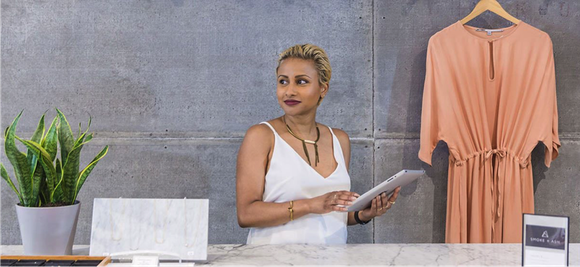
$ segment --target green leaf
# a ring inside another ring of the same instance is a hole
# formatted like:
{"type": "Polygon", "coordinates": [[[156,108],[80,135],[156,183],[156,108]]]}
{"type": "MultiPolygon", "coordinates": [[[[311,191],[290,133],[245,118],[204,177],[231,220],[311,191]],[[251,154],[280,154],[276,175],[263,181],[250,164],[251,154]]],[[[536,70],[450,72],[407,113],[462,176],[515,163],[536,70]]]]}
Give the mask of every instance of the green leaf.
{"type": "Polygon", "coordinates": [[[73,148],[69,153],[67,161],[63,167],[63,182],[61,185],[63,192],[65,202],[69,202],[74,203],[77,192],[76,191],[76,181],[78,180],[79,176],[80,154],[83,147],[86,143],[92,139],[92,134],[89,134],[90,138],[85,141],[85,137],[90,127],[92,119],[90,117],[86,131],[81,134],[75,142],[73,148]]]}
{"type": "MultiPolygon", "coordinates": [[[[34,153],[29,149],[28,148],[27,157],[27,161],[29,162],[31,171],[31,175],[30,179],[32,188],[32,197],[30,200],[29,206],[31,207],[33,206],[37,206],[38,200],[38,194],[39,184],[35,182],[39,180],[40,179],[36,179],[41,175],[41,168],[37,168],[38,162],[38,157],[34,155],[34,153]]],[[[15,138],[20,140],[18,136],[15,136],[15,138]]]]}
{"type": "Polygon", "coordinates": [[[50,156],[52,161],[54,161],[56,157],[58,147],[57,146],[58,140],[57,129],[57,125],[58,119],[55,117],[50,126],[47,133],[43,139],[41,144],[44,149],[48,152],[50,156]]]}
{"type": "Polygon", "coordinates": [[[75,144],[75,145],[70,152],[66,163],[64,163],[62,171],[63,180],[61,186],[64,196],[63,200],[68,203],[72,201],[75,202],[73,198],[75,194],[75,184],[79,174],[80,156],[81,151],[85,142],[81,142],[84,138],[84,134],[82,134],[78,141],[82,143],[75,144]]]}
{"type": "Polygon", "coordinates": [[[67,165],[66,164],[68,160],[68,156],[74,145],[74,140],[71,128],[64,114],[60,110],[56,109],[59,119],[59,126],[57,131],[58,133],[58,140],[60,144],[61,150],[61,156],[63,165],[67,165]]]}
{"type": "Polygon", "coordinates": [[[86,180],[94,168],[101,159],[107,154],[109,146],[107,146],[102,150],[101,150],[97,156],[82,170],[76,183],[74,196],[72,200],[72,204],[75,201],[79,191],[86,180]]]}
{"type": "Polygon", "coordinates": [[[34,155],[33,158],[33,166],[31,166],[32,172],[31,170],[32,174],[31,180],[33,181],[32,185],[34,198],[33,198],[31,203],[38,203],[35,205],[40,205],[39,200],[41,187],[42,185],[42,181],[44,180],[45,176],[43,168],[38,166],[38,155],[34,155]]]}
{"type": "Polygon", "coordinates": [[[35,204],[30,202],[34,197],[32,194],[32,183],[30,166],[25,153],[20,152],[16,146],[15,141],[15,132],[17,124],[22,114],[22,110],[17,117],[13,121],[7,132],[5,140],[5,152],[14,169],[16,179],[20,188],[19,192],[21,193],[22,199],[21,205],[28,207],[35,204]]]}
{"type": "MultiPolygon", "coordinates": [[[[83,143],[84,141],[84,143],[88,142],[89,140],[86,141],[84,140],[87,135],[88,130],[89,131],[92,119],[93,118],[89,118],[87,129],[81,135],[81,127],[80,129],[81,124],[79,122],[79,134],[77,140],[76,139],[73,148],[83,143]]],[[[93,134],[88,134],[91,135],[93,134]]],[[[92,140],[92,137],[91,138],[92,140]]]]}
{"type": "Polygon", "coordinates": [[[43,114],[37,126],[37,128],[33,134],[31,138],[31,140],[35,142],[40,143],[44,134],[45,128],[44,117],[45,119],[45,114],[43,114]]]}
{"type": "Polygon", "coordinates": [[[39,143],[29,140],[22,139],[16,136],[15,138],[21,142],[29,149],[33,152],[35,156],[37,156],[42,159],[47,159],[50,163],[50,155],[39,143]]]}
{"type": "Polygon", "coordinates": [[[87,135],[85,141],[85,143],[90,142],[88,141],[92,140],[93,136],[92,132],[91,134],[87,135]]]}
{"type": "Polygon", "coordinates": [[[75,142],[73,148],[73,150],[79,146],[84,143],[84,141],[86,134],[84,133],[79,136],[79,137],[75,142]]]}
{"type": "Polygon", "coordinates": [[[49,203],[50,201],[50,193],[46,184],[47,182],[44,178],[43,180],[42,178],[40,187],[39,206],[41,206],[45,203],[49,203]]]}
{"type": "MultiPolygon", "coordinates": [[[[55,159],[57,151],[57,146],[56,123],[57,119],[55,118],[45,137],[41,146],[46,152],[50,158],[49,157],[51,166],[55,159]]],[[[52,197],[54,189],[56,185],[61,178],[60,175],[60,162],[58,158],[56,158],[56,169],[54,175],[47,175],[45,179],[44,190],[43,195],[46,199],[45,198],[45,203],[50,203],[54,202],[52,197]]]]}
{"type": "MultiPolygon", "coordinates": [[[[29,149],[27,152],[27,159],[30,165],[31,171],[31,177],[33,192],[33,198],[31,199],[32,203],[38,203],[38,199],[39,193],[38,193],[40,186],[40,181],[43,177],[43,172],[41,168],[37,168],[38,163],[38,159],[33,152],[29,149]]],[[[32,141],[39,143],[42,139],[45,129],[45,124],[44,120],[45,118],[45,114],[43,114],[40,119],[36,129],[31,138],[32,141]]]]}
{"type": "Polygon", "coordinates": [[[23,203],[23,200],[20,194],[13,183],[6,170],[3,164],[1,162],[0,165],[0,170],[1,176],[9,185],[12,189],[17,195],[19,199],[20,203],[23,203]]]}
{"type": "Polygon", "coordinates": [[[63,180],[62,171],[62,165],[59,159],[57,157],[56,162],[56,175],[54,183],[54,188],[50,194],[51,203],[52,202],[64,202],[63,197],[63,193],[61,185],[63,180]]]}
{"type": "MultiPolygon", "coordinates": [[[[37,128],[33,134],[31,138],[31,140],[35,142],[40,143],[41,140],[45,130],[45,125],[44,121],[45,115],[43,114],[37,126],[37,128]]],[[[36,160],[34,157],[33,153],[30,152],[32,151],[28,151],[27,154],[27,159],[31,166],[31,168],[34,172],[34,170],[36,166],[36,160]]]]}
{"type": "MultiPolygon", "coordinates": [[[[39,144],[33,141],[29,140],[24,140],[16,137],[19,141],[23,143],[35,156],[39,158],[41,163],[42,169],[38,168],[44,172],[40,175],[35,175],[33,178],[33,194],[35,194],[37,200],[40,193],[40,189],[41,181],[46,173],[46,179],[50,181],[54,180],[56,175],[56,171],[53,165],[52,166],[52,161],[48,152],[39,144]]],[[[53,191],[51,189],[49,184],[49,190],[53,191]]],[[[35,204],[38,202],[34,202],[35,204]]]]}

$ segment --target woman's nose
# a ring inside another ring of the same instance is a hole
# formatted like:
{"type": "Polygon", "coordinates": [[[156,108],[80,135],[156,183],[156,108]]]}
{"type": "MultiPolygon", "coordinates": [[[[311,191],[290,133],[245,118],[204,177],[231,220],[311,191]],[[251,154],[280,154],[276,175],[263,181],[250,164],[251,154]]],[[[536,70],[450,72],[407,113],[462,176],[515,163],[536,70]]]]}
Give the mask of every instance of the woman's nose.
{"type": "Polygon", "coordinates": [[[286,94],[288,96],[296,95],[296,88],[295,84],[291,83],[286,87],[285,95],[286,94]]]}

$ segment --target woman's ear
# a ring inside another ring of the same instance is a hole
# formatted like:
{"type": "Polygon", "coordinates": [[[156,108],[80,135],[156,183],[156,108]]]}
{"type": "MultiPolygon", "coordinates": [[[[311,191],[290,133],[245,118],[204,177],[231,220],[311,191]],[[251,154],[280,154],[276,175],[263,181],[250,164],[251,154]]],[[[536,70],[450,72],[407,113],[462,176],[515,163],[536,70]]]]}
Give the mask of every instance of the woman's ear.
{"type": "Polygon", "coordinates": [[[324,98],[327,93],[329,88],[329,84],[328,83],[325,83],[321,84],[321,97],[324,98]]]}

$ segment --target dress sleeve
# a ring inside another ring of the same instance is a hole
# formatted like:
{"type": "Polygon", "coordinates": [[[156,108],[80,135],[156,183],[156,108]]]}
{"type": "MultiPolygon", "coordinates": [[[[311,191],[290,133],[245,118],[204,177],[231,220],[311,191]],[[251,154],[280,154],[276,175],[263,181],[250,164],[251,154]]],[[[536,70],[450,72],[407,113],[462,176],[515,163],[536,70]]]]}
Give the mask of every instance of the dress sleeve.
{"type": "Polygon", "coordinates": [[[437,96],[435,76],[435,56],[433,52],[433,43],[431,38],[428,43],[426,62],[426,70],[422,104],[421,126],[420,133],[420,149],[418,155],[419,159],[431,166],[432,164],[432,153],[441,137],[439,119],[439,102],[437,96]]]}
{"type": "Polygon", "coordinates": [[[558,134],[558,113],[557,106],[556,87],[555,74],[554,57],[552,45],[552,42],[550,41],[548,61],[544,78],[542,82],[542,90],[547,90],[552,97],[549,101],[553,103],[552,110],[553,114],[549,114],[550,119],[546,124],[547,129],[541,141],[545,144],[545,166],[550,167],[551,163],[559,154],[559,149],[561,145],[558,134]]]}

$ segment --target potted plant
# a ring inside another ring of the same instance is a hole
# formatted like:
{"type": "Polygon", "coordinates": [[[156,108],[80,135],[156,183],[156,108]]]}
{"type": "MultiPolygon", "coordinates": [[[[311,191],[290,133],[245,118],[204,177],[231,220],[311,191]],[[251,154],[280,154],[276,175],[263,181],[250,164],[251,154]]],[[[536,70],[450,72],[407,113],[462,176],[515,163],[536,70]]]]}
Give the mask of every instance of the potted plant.
{"type": "Polygon", "coordinates": [[[18,188],[13,183],[4,166],[0,163],[1,176],[18,196],[19,202],[16,207],[25,255],[72,255],[72,247],[74,239],[80,206],[80,202],[76,200],[79,191],[89,175],[96,165],[108,152],[108,146],[101,150],[93,160],[83,169],[79,169],[81,148],[92,139],[93,135],[87,133],[91,123],[90,118],[86,131],[81,132],[81,123],[76,140],[66,118],[60,110],[56,109],[57,115],[45,133],[44,115],[42,116],[35,131],[29,141],[16,135],[16,127],[21,116],[21,111],[5,132],[5,153],[13,168],[18,188]],[[19,151],[15,141],[22,143],[27,149],[26,153],[19,151]],[[60,160],[56,155],[60,147],[60,160]]]}

